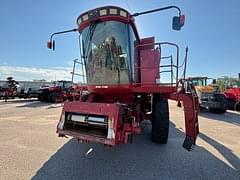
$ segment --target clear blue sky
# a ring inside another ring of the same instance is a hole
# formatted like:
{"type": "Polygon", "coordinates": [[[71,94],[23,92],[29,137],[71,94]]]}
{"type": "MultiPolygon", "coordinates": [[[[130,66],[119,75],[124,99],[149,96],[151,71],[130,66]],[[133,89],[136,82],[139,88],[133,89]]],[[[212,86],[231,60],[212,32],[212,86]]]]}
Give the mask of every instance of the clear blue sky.
{"type": "Polygon", "coordinates": [[[93,0],[95,1],[75,0],[68,1],[60,0],[53,0],[49,1],[45,0],[40,1],[24,0],[18,1],[9,0],[1,2],[0,11],[0,79],[8,75],[12,72],[24,79],[32,80],[36,76],[27,74],[28,69],[33,73],[39,70],[46,69],[52,69],[48,71],[42,71],[45,73],[52,73],[52,70],[68,68],[69,71],[71,64],[71,60],[79,56],[77,34],[58,36],[56,39],[56,51],[52,52],[46,48],[46,43],[51,33],[76,27],[76,19],[79,14],[93,8],[106,5],[117,5],[127,9],[131,12],[138,12],[168,5],[178,5],[186,16],[186,24],[180,32],[171,31],[171,20],[172,16],[177,14],[174,10],[138,17],[136,21],[139,31],[141,37],[155,36],[158,41],[171,41],[179,43],[182,51],[181,58],[183,58],[183,53],[185,46],[189,46],[189,52],[188,75],[206,75],[212,77],[218,77],[226,75],[236,76],[240,71],[240,1],[236,0],[231,0],[227,1],[223,0],[182,1],[158,0],[110,0],[93,0]],[[10,68],[19,68],[20,67],[21,71],[14,71],[10,68]],[[9,73],[5,72],[8,67],[9,73]]]}

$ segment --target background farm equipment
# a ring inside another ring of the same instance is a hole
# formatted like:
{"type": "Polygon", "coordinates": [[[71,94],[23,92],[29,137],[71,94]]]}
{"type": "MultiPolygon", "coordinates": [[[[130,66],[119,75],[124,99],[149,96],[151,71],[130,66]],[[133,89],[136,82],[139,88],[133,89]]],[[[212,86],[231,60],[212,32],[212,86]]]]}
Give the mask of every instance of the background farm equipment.
{"type": "Polygon", "coordinates": [[[73,89],[72,82],[70,81],[65,81],[61,80],[63,81],[58,81],[52,86],[45,86],[41,87],[38,93],[38,98],[40,101],[49,102],[61,102],[67,99],[71,99],[72,98],[71,95],[73,89]]]}
{"type": "Polygon", "coordinates": [[[34,86],[35,82],[31,82],[28,86],[27,83],[26,83],[15,81],[12,77],[8,77],[6,81],[4,82],[0,88],[0,99],[5,99],[6,102],[8,100],[6,99],[23,98],[25,99],[30,98],[37,98],[38,96],[39,87],[37,84],[35,85],[34,86]]]}
{"type": "MultiPolygon", "coordinates": [[[[77,20],[78,28],[76,29],[53,33],[48,44],[48,48],[55,50],[55,42],[52,37],[60,34],[79,31],[80,35],[79,38],[81,54],[80,62],[83,66],[82,76],[87,83],[81,88],[88,91],[88,95],[81,95],[79,101],[69,101],[65,102],[57,129],[57,133],[62,137],[67,136],[72,136],[81,141],[92,142],[98,142],[108,146],[127,143],[131,141],[133,135],[140,133],[140,122],[145,119],[150,119],[152,123],[152,142],[167,144],[169,128],[169,118],[168,99],[172,99],[178,101],[182,101],[184,107],[186,131],[186,137],[182,147],[190,150],[195,143],[199,132],[198,127],[198,103],[197,96],[190,82],[184,79],[179,79],[179,48],[177,44],[169,42],[164,42],[156,43],[154,37],[144,38],[140,38],[134,21],[134,17],[146,14],[169,9],[175,9],[179,12],[178,16],[173,16],[173,30],[180,30],[184,24],[185,16],[181,14],[181,10],[175,6],[170,6],[139,13],[131,14],[124,9],[113,6],[107,6],[91,10],[80,15],[77,20]],[[162,52],[164,46],[176,48],[175,60],[163,65],[161,59],[163,59],[162,52]],[[163,82],[161,76],[165,73],[169,73],[171,82],[163,82]]],[[[185,58],[185,64],[184,75],[186,72],[186,64],[187,58],[185,58]]]]}
{"type": "Polygon", "coordinates": [[[228,109],[233,110],[240,111],[240,87],[231,87],[233,88],[229,88],[224,91],[224,93],[227,99],[228,103],[228,109]]]}
{"type": "Polygon", "coordinates": [[[39,88],[28,87],[26,88],[20,88],[20,89],[17,94],[17,97],[20,98],[25,98],[23,99],[32,98],[38,98],[38,96],[39,88]]]}
{"type": "Polygon", "coordinates": [[[225,96],[220,90],[218,86],[214,83],[215,79],[214,81],[213,79],[213,83],[208,83],[208,80],[212,80],[211,78],[205,77],[191,77],[190,79],[193,83],[195,87],[197,94],[199,98],[199,104],[201,108],[205,108],[209,109],[210,112],[217,113],[225,113],[227,109],[228,104],[225,96]]]}
{"type": "Polygon", "coordinates": [[[75,100],[79,100],[80,96],[80,93],[82,93],[82,87],[80,87],[76,84],[73,84],[72,81],[67,81],[61,80],[63,81],[59,81],[55,82],[53,86],[42,86],[38,92],[38,98],[40,101],[47,102],[53,102],[57,103],[59,102],[63,102],[67,100],[71,101],[75,100]]]}
{"type": "Polygon", "coordinates": [[[9,99],[11,98],[12,100],[15,96],[16,98],[18,94],[17,90],[18,92],[19,87],[18,82],[13,79],[13,77],[8,77],[6,81],[2,86],[0,89],[0,94],[1,98],[5,99],[6,102],[8,98],[9,99]]]}

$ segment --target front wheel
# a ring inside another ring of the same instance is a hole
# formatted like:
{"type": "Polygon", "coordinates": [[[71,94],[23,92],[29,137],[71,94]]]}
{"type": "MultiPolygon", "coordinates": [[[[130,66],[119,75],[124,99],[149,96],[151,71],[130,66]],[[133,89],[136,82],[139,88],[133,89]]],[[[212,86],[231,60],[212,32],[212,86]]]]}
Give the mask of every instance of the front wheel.
{"type": "Polygon", "coordinates": [[[168,139],[169,129],[169,111],[168,100],[161,97],[161,94],[154,94],[153,96],[152,111],[152,115],[151,119],[152,123],[152,141],[158,143],[162,144],[166,144],[168,139]]]}
{"type": "Polygon", "coordinates": [[[214,94],[214,96],[216,100],[216,102],[219,102],[220,103],[220,107],[218,108],[209,108],[209,111],[213,113],[216,113],[221,114],[225,113],[228,107],[228,103],[225,96],[223,95],[225,94],[214,94]]]}

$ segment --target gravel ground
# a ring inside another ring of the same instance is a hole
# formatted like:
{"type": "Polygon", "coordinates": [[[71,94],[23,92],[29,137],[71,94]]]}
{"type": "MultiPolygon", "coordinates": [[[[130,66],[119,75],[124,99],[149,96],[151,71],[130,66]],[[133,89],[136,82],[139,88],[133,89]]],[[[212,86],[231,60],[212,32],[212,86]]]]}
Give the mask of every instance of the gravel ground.
{"type": "Polygon", "coordinates": [[[58,138],[55,132],[61,109],[61,104],[55,104],[43,103],[32,100],[15,100],[7,103],[0,101],[0,180],[13,179],[34,179],[32,180],[47,179],[85,179],[89,180],[96,179],[112,179],[116,180],[121,179],[151,180],[168,179],[224,179],[240,179],[240,113],[229,111],[223,115],[213,114],[206,112],[202,112],[199,117],[200,129],[200,133],[197,144],[193,150],[189,152],[181,147],[185,136],[183,132],[184,127],[183,110],[176,107],[176,103],[170,101],[171,120],[169,141],[167,145],[160,145],[152,143],[150,139],[151,125],[146,122],[143,126],[143,131],[141,135],[134,136],[133,143],[126,145],[121,145],[108,149],[99,144],[80,144],[73,139],[58,138]],[[86,155],[86,152],[92,147],[92,152],[86,155]]]}

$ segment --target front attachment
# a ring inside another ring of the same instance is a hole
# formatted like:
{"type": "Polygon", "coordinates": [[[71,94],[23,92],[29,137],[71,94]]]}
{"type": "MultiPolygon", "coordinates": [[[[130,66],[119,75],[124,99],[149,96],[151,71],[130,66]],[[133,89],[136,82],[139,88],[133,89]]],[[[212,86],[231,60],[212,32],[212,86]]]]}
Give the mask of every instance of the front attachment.
{"type": "Polygon", "coordinates": [[[71,136],[83,142],[96,142],[111,146],[118,144],[123,144],[128,142],[129,138],[133,134],[139,133],[140,129],[138,125],[134,125],[134,121],[131,121],[131,119],[135,120],[134,119],[127,106],[123,104],[113,103],[101,103],[85,102],[74,101],[70,102],[65,102],[64,105],[62,115],[60,119],[59,123],[57,127],[57,133],[61,136],[71,136]]]}

